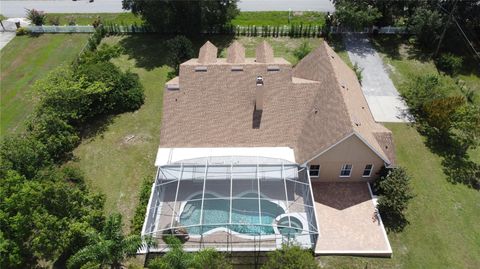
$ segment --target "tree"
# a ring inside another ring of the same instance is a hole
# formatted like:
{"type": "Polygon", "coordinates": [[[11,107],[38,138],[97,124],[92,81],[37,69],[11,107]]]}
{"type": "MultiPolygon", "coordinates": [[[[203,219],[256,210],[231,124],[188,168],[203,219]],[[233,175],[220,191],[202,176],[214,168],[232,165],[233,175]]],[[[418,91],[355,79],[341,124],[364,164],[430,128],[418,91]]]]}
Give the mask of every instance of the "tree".
{"type": "Polygon", "coordinates": [[[47,149],[45,145],[31,136],[27,135],[6,137],[0,144],[0,176],[6,176],[4,173],[9,170],[13,170],[26,177],[33,178],[39,170],[51,164],[52,162],[47,149]]]}
{"type": "Polygon", "coordinates": [[[300,61],[302,59],[311,52],[312,48],[310,47],[309,43],[305,41],[306,42],[302,42],[302,44],[298,47],[295,49],[293,53],[296,58],[300,61]]]}
{"type": "Polygon", "coordinates": [[[26,17],[30,20],[32,24],[39,26],[44,24],[46,17],[46,16],[42,11],[38,11],[34,9],[26,9],[27,12],[26,17]]]}
{"type": "Polygon", "coordinates": [[[421,7],[416,9],[412,17],[410,18],[408,26],[411,32],[415,34],[418,43],[422,48],[427,49],[433,50],[439,39],[441,34],[441,30],[444,23],[444,16],[435,9],[431,9],[426,7],[421,7]]]}
{"type": "Polygon", "coordinates": [[[375,188],[380,195],[377,207],[382,217],[382,219],[387,229],[394,231],[401,231],[408,223],[404,214],[404,213],[408,206],[408,202],[414,197],[410,187],[410,178],[405,169],[401,167],[398,167],[388,172],[388,174],[375,182],[376,186],[375,188]]]}
{"type": "Polygon", "coordinates": [[[311,269],[320,268],[311,252],[309,250],[303,249],[299,246],[291,244],[283,244],[282,248],[269,253],[267,262],[262,266],[262,269],[289,269],[294,268],[311,269]]]}
{"type": "Polygon", "coordinates": [[[337,21],[340,25],[352,28],[356,30],[366,27],[372,26],[382,15],[379,11],[378,8],[368,2],[370,1],[359,1],[339,0],[334,1],[336,11],[334,14],[337,21]]]}
{"type": "Polygon", "coordinates": [[[456,118],[456,113],[458,109],[466,104],[466,99],[462,96],[449,96],[447,97],[434,99],[425,103],[423,107],[426,115],[426,121],[428,125],[437,129],[441,133],[447,135],[453,123],[456,118]]]}
{"type": "Polygon", "coordinates": [[[169,65],[173,67],[176,75],[179,73],[179,68],[180,64],[188,60],[194,56],[193,45],[189,39],[184,36],[180,35],[166,41],[167,53],[167,58],[169,65]]]}
{"type": "Polygon", "coordinates": [[[232,19],[237,15],[239,11],[236,4],[238,0],[217,0],[211,1],[207,0],[191,1],[175,1],[161,0],[157,1],[143,0],[122,0],[123,9],[130,10],[135,14],[140,16],[150,25],[161,31],[173,33],[188,33],[197,34],[207,30],[217,30],[229,24],[232,19]]]}
{"type": "Polygon", "coordinates": [[[170,249],[164,256],[152,260],[148,265],[148,269],[168,269],[172,268],[179,269],[202,269],[206,268],[213,269],[225,269],[232,268],[232,265],[226,259],[225,255],[213,249],[203,249],[194,253],[189,253],[184,251],[181,241],[177,238],[173,236],[163,237],[170,249]]]}
{"type": "MultiPolygon", "coordinates": [[[[123,268],[123,263],[126,258],[134,256],[139,248],[144,244],[140,235],[135,235],[125,236],[122,232],[122,219],[120,214],[112,214],[107,219],[103,229],[99,234],[94,233],[90,235],[89,244],[81,249],[71,257],[69,259],[67,263],[68,268],[101,268],[108,265],[110,268],[115,269],[123,268]]],[[[151,246],[153,243],[147,240],[146,243],[151,246]]]]}
{"type": "Polygon", "coordinates": [[[28,178],[12,170],[7,171],[4,176],[0,177],[0,232],[2,239],[0,251],[0,268],[34,268],[39,260],[54,261],[75,251],[86,243],[87,234],[101,227],[103,220],[103,197],[89,193],[86,188],[80,173],[73,172],[72,168],[66,169],[55,169],[51,168],[38,172],[34,178],[28,178]]]}

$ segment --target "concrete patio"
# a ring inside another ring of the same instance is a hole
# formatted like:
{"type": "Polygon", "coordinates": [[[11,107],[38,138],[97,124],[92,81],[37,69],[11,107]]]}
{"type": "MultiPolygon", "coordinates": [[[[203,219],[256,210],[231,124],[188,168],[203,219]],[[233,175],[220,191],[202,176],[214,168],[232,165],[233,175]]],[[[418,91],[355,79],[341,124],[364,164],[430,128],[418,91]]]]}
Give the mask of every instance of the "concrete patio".
{"type": "Polygon", "coordinates": [[[344,183],[313,183],[312,185],[315,202],[319,233],[315,253],[320,255],[325,254],[371,256],[382,256],[390,257],[392,252],[384,227],[376,212],[372,196],[367,183],[354,183],[346,182],[344,183]]]}

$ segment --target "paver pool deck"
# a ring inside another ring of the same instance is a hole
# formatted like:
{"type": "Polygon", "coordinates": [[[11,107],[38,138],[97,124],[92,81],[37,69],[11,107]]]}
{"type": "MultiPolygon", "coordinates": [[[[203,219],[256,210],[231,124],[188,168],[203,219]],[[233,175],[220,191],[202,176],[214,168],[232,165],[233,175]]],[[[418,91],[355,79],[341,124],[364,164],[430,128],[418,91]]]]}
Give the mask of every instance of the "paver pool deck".
{"type": "Polygon", "coordinates": [[[319,232],[317,243],[315,250],[316,254],[358,255],[379,256],[391,256],[392,251],[382,223],[377,214],[368,184],[364,182],[355,183],[351,182],[344,183],[312,183],[312,187],[314,196],[319,232]]]}

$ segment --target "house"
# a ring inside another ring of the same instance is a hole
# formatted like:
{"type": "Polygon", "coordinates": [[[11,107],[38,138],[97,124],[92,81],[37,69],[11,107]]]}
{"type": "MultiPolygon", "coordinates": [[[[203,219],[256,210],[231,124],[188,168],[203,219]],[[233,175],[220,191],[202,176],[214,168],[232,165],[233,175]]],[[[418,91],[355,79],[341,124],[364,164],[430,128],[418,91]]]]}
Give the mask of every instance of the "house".
{"type": "Polygon", "coordinates": [[[159,168],[153,188],[142,233],[160,239],[164,233],[184,234],[186,249],[194,251],[207,246],[230,251],[260,250],[266,251],[278,248],[285,241],[292,240],[305,247],[312,248],[318,254],[391,255],[391,249],[379,216],[376,211],[369,183],[376,179],[381,168],[395,165],[395,155],[391,132],[382,125],[374,121],[355,74],[325,42],[309,54],[294,67],[284,58],[275,57],[271,46],[264,41],[257,45],[255,58],[245,57],[245,48],[235,40],[227,50],[227,58],[218,58],[218,49],[208,41],[201,47],[198,58],[191,59],[181,64],[179,76],[166,83],[160,142],[155,165],[159,168]]]}

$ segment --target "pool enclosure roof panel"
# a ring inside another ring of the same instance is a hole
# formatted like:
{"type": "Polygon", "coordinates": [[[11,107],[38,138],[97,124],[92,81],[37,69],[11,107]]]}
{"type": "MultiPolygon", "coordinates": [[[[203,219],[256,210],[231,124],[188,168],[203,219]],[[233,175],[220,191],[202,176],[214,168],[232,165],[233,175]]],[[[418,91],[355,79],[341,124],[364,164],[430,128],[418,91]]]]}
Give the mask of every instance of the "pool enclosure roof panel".
{"type": "Polygon", "coordinates": [[[216,148],[159,148],[157,152],[155,164],[157,167],[170,164],[179,163],[185,163],[189,160],[208,157],[209,158],[223,158],[223,161],[227,163],[232,160],[228,160],[228,156],[231,156],[241,162],[246,162],[256,164],[262,161],[257,159],[265,158],[265,161],[273,161],[276,163],[288,162],[295,163],[295,157],[293,149],[288,147],[220,147],[216,148]],[[275,161],[275,158],[283,161],[275,161]]]}
{"type": "Polygon", "coordinates": [[[230,157],[214,157],[195,158],[180,162],[171,163],[159,167],[148,206],[142,234],[160,239],[165,232],[175,229],[187,232],[191,238],[217,237],[222,234],[230,234],[247,241],[258,235],[264,238],[294,238],[309,247],[314,241],[311,236],[318,234],[312,193],[307,170],[291,162],[276,158],[240,156],[230,157]]]}

